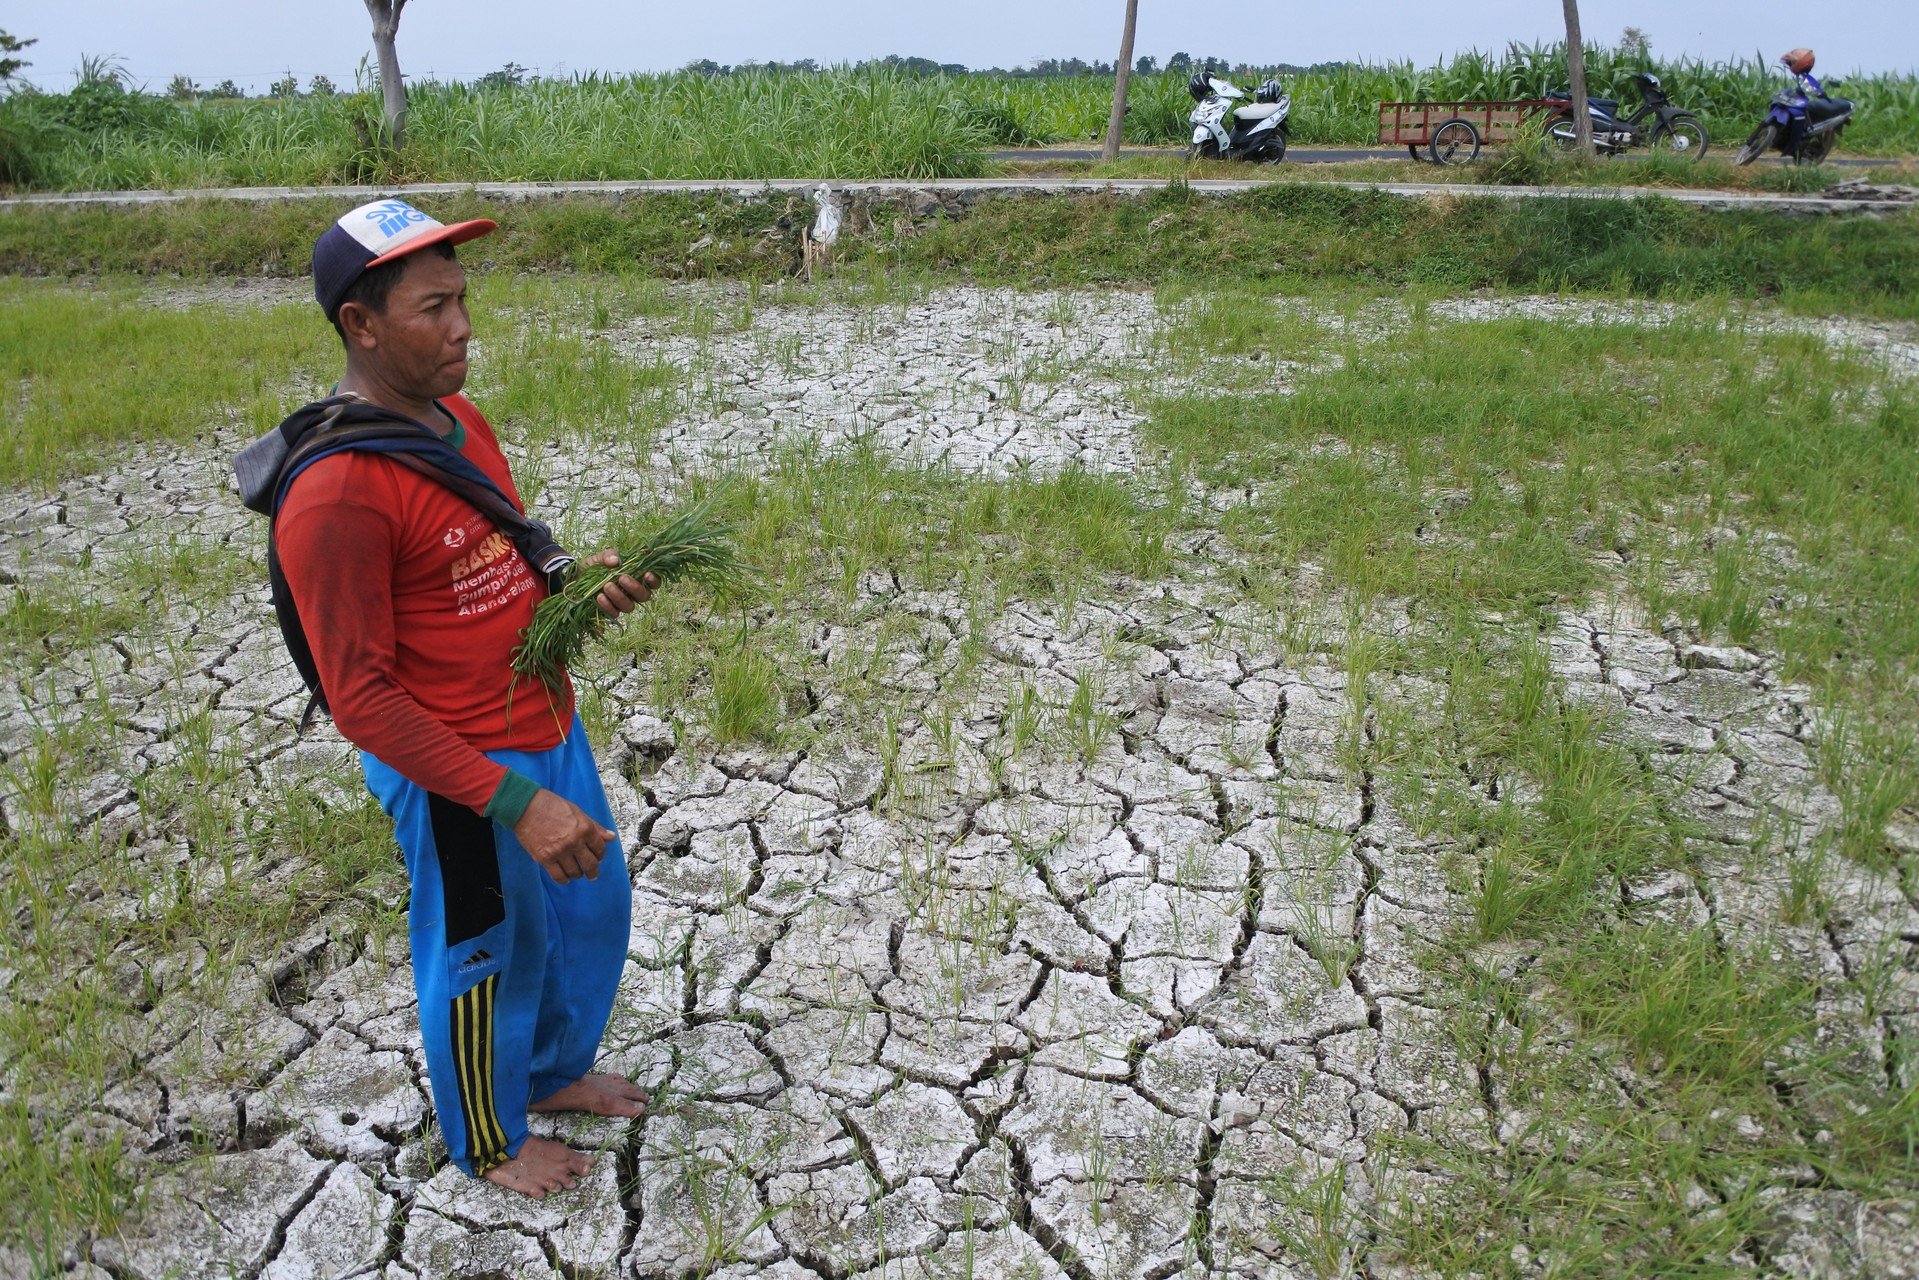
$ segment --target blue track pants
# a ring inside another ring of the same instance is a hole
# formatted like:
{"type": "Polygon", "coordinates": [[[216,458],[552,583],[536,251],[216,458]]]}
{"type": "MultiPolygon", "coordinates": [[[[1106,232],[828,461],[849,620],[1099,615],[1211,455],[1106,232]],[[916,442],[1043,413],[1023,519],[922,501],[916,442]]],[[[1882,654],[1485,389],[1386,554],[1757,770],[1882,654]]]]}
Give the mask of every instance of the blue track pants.
{"type": "MultiPolygon", "coordinates": [[[[475,1177],[518,1153],[527,1135],[527,1105],[581,1078],[591,1068],[610,1013],[628,948],[631,890],[620,843],[609,843],[595,879],[558,884],[530,856],[509,829],[412,783],[373,756],[361,753],[369,789],[392,819],[411,880],[410,939],[421,1029],[434,1103],[452,1160],[475,1177]]],[[[574,803],[608,830],[615,826],[583,727],[576,716],[565,743],[546,752],[493,751],[486,754],[574,803]]]]}

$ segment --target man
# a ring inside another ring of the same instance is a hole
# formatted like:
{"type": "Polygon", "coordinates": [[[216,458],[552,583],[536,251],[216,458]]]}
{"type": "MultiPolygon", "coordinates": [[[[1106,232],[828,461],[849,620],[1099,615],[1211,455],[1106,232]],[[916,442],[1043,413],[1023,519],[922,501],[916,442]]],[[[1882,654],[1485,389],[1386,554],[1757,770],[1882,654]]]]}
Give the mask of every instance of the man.
{"type": "MultiPolygon", "coordinates": [[[[528,1112],[582,1111],[611,1116],[642,1115],[646,1094],[622,1077],[590,1073],[627,951],[631,893],[618,836],[569,686],[513,678],[509,657],[548,586],[505,532],[522,506],[491,426],[460,392],[468,373],[466,283],[452,247],[496,229],[490,219],[445,226],[398,199],[355,208],[320,236],[312,252],[316,299],[344,342],[347,366],[334,396],[291,417],[282,429],[292,439],[322,411],[376,419],[431,454],[445,442],[480,471],[496,520],[425,468],[368,448],[341,448],[275,479],[274,548],[336,727],[360,749],[368,786],[394,822],[412,884],[409,931],[420,1023],[435,1106],[452,1159],[466,1171],[537,1199],[574,1185],[590,1161],[560,1143],[527,1135],[528,1112]]],[[[630,613],[659,583],[650,573],[641,581],[622,574],[598,599],[608,614],[630,613]]],[[[609,550],[590,559],[617,564],[609,550]]]]}

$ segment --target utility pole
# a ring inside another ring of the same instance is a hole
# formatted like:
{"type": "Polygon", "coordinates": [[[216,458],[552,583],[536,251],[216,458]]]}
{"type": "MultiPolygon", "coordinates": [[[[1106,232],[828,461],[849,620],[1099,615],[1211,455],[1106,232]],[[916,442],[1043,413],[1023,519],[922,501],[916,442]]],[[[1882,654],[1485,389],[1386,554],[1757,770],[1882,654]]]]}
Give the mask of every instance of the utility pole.
{"type": "Polygon", "coordinates": [[[1111,162],[1117,158],[1122,137],[1130,71],[1132,64],[1138,0],[1127,0],[1122,40],[1116,68],[1116,80],[1112,107],[1105,141],[1102,150],[1102,160],[1111,162]]]}
{"type": "Polygon", "coordinates": [[[1591,157],[1594,153],[1592,128],[1589,110],[1582,41],[1576,0],[1562,0],[1567,32],[1567,53],[1569,65],[1571,108],[1575,133],[1575,148],[1580,156],[1591,157]]]}

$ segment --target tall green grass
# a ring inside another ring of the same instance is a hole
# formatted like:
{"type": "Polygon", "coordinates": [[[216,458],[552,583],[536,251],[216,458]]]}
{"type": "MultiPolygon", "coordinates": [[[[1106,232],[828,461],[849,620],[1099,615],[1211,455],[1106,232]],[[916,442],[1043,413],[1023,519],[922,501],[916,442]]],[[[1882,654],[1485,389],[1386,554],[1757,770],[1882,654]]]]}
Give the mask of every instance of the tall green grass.
{"type": "Polygon", "coordinates": [[[58,95],[25,96],[10,103],[12,118],[41,129],[31,177],[37,186],[93,189],[415,180],[565,180],[746,177],[937,178],[981,173],[980,149],[994,139],[947,82],[882,71],[842,70],[816,73],[751,72],[718,78],[687,74],[579,77],[500,89],[430,82],[410,88],[407,147],[398,157],[380,148],[376,102],[368,94],[291,99],[165,103],[97,127],[58,95]]]}
{"type": "MultiPolygon", "coordinates": [[[[1527,99],[1567,86],[1564,46],[1510,46],[1500,55],[1471,51],[1423,68],[1406,60],[1282,76],[1293,103],[1290,124],[1294,143],[1368,145],[1377,139],[1378,104],[1385,101],[1527,99]]],[[[1674,102],[1700,115],[1712,137],[1723,142],[1741,139],[1755,126],[1772,94],[1785,84],[1785,72],[1760,55],[1734,62],[1709,63],[1696,59],[1650,59],[1601,46],[1586,49],[1589,93],[1637,105],[1633,76],[1646,69],[1658,74],[1674,102]]],[[[986,117],[1001,124],[996,141],[1013,144],[1089,138],[1103,133],[1113,85],[1109,77],[1042,78],[967,76],[957,86],[969,101],[989,105],[986,117]]],[[[1846,152],[1907,153],[1919,147],[1919,75],[1909,72],[1836,76],[1836,92],[1855,101],[1857,112],[1842,141],[1846,152]]],[[[1127,138],[1134,143],[1178,144],[1190,137],[1185,74],[1159,74],[1130,80],[1127,138]]],[[[1239,78],[1250,82],[1260,71],[1239,78]]]]}
{"type": "MultiPolygon", "coordinates": [[[[981,148],[1089,139],[1103,132],[1112,93],[1111,77],[916,76],[880,67],[795,72],[753,69],[716,77],[692,73],[596,75],[502,87],[425,82],[409,90],[408,146],[401,156],[381,150],[377,100],[369,92],[316,98],[169,102],[96,84],[68,95],[18,94],[0,107],[0,139],[12,182],[48,188],[118,188],[417,180],[550,180],[803,177],[932,179],[982,173],[981,148]]],[[[1566,81],[1562,49],[1513,45],[1500,55],[1469,52],[1424,69],[1403,61],[1287,76],[1295,143],[1371,144],[1381,100],[1534,98],[1566,81]]],[[[1642,68],[1657,71],[1677,102],[1700,113],[1713,137],[1729,142],[1748,133],[1783,76],[1761,56],[1733,63],[1650,60],[1599,47],[1587,51],[1593,93],[1632,100],[1631,76],[1642,68]]],[[[1842,77],[1841,89],[1859,104],[1844,150],[1887,153],[1919,151],[1919,77],[1909,72],[1842,77]]],[[[1184,73],[1133,77],[1125,137],[1136,144],[1180,144],[1190,135],[1184,73]]]]}

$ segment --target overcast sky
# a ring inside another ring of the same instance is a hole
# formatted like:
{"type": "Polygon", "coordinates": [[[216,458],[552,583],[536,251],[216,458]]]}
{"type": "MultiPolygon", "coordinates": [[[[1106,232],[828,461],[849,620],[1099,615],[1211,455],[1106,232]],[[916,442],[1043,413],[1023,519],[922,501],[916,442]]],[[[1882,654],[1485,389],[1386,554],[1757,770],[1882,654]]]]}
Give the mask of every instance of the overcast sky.
{"type": "MultiPolygon", "coordinates": [[[[410,0],[398,43],[403,71],[411,78],[471,79],[513,61],[545,73],[673,69],[699,57],[726,63],[812,58],[824,64],[896,53],[976,66],[1017,66],[1041,57],[1114,58],[1124,9],[1121,0],[646,0],[410,0]]],[[[46,89],[64,89],[82,55],[116,55],[136,78],[157,91],[176,73],[206,85],[228,78],[257,91],[291,70],[303,82],[318,72],[346,87],[371,43],[363,0],[12,0],[0,12],[0,25],[16,37],[37,37],[26,78],[46,89]]],[[[1330,5],[1231,0],[1141,0],[1136,53],[1164,58],[1178,50],[1251,63],[1408,59],[1424,64],[1460,50],[1553,39],[1563,34],[1560,0],[1491,0],[1446,5],[1424,0],[1376,0],[1330,5]]],[[[1798,44],[1815,46],[1821,71],[1919,69],[1919,2],[1895,0],[1816,5],[1797,0],[1580,0],[1587,40],[1611,43],[1629,23],[1647,31],[1657,53],[1721,59],[1762,52],[1770,59],[1798,44]]]]}

